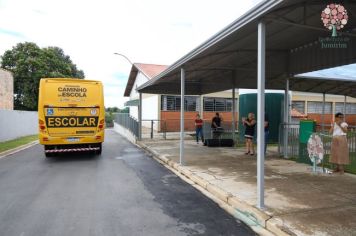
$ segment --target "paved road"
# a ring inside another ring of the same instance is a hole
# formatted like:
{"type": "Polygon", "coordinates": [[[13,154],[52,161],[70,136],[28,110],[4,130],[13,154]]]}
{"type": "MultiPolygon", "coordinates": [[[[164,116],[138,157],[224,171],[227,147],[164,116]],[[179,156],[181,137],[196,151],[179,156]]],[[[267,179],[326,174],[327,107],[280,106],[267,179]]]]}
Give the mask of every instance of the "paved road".
{"type": "Polygon", "coordinates": [[[0,159],[0,235],[9,236],[28,236],[67,235],[83,236],[96,235],[100,236],[113,235],[133,236],[140,235],[168,236],[179,235],[255,235],[245,224],[237,221],[221,209],[213,202],[149,157],[141,150],[111,130],[106,130],[106,138],[101,157],[90,155],[64,155],[48,159],[44,157],[42,146],[37,145],[8,157],[0,159]]]}

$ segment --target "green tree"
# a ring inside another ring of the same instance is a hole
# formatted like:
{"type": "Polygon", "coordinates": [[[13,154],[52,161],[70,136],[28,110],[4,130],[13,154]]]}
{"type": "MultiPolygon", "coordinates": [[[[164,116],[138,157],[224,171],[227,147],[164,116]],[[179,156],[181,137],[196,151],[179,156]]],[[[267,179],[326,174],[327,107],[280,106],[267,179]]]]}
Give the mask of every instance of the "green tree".
{"type": "Polygon", "coordinates": [[[37,110],[38,100],[38,94],[39,82],[41,78],[60,78],[67,77],[83,79],[84,77],[84,72],[77,69],[76,65],[71,61],[70,57],[64,54],[63,50],[57,47],[40,48],[34,43],[27,42],[18,44],[10,50],[7,50],[1,58],[1,67],[12,72],[14,77],[14,108],[17,110],[37,110]]]}
{"type": "Polygon", "coordinates": [[[120,113],[130,113],[129,108],[130,107],[125,107],[125,108],[120,110],[120,113]]]}
{"type": "Polygon", "coordinates": [[[116,113],[120,111],[118,107],[107,107],[106,110],[107,112],[116,113]]]}

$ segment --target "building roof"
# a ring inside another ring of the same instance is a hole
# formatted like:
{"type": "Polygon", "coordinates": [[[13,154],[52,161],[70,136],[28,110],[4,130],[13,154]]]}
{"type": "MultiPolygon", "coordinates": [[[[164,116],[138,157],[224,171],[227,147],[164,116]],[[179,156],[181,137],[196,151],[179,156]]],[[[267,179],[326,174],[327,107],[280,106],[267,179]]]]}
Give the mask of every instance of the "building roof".
{"type": "Polygon", "coordinates": [[[124,96],[129,97],[139,71],[149,80],[154,77],[156,76],[167,68],[169,66],[165,65],[148,64],[140,63],[134,63],[131,68],[131,69],[126,87],[124,94],[124,96]]]}
{"type": "Polygon", "coordinates": [[[347,48],[323,48],[323,40],[331,37],[331,31],[325,28],[321,20],[321,14],[327,5],[327,1],[323,0],[265,0],[209,39],[174,63],[161,73],[137,89],[143,93],[164,94],[180,94],[180,70],[184,67],[185,73],[186,95],[198,95],[235,88],[257,89],[257,69],[258,53],[257,44],[259,23],[264,22],[266,26],[266,57],[265,89],[285,89],[287,77],[290,81],[290,89],[294,91],[308,91],[312,92],[344,95],[356,97],[356,81],[340,81],[332,78],[325,83],[319,79],[300,78],[294,79],[296,75],[308,72],[350,64],[356,63],[356,1],[341,1],[348,12],[349,19],[347,24],[342,31],[342,38],[348,39],[347,48]]]}
{"type": "Polygon", "coordinates": [[[301,112],[300,112],[294,108],[292,108],[290,112],[291,117],[296,118],[306,118],[307,116],[307,115],[301,112]]]}

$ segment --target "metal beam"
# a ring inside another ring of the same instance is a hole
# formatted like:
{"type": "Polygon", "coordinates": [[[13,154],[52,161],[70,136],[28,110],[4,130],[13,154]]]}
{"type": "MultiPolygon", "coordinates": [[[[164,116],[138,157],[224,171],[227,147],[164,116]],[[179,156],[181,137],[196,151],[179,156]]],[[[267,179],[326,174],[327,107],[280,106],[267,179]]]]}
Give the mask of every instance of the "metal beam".
{"type": "Polygon", "coordinates": [[[211,67],[207,66],[209,67],[204,67],[192,69],[190,70],[185,70],[188,72],[207,71],[256,71],[256,68],[238,67],[211,67]]]}
{"type": "MultiPolygon", "coordinates": [[[[207,57],[215,56],[219,55],[228,54],[237,54],[242,52],[243,53],[248,53],[246,52],[252,53],[256,53],[257,51],[257,49],[238,49],[234,50],[218,51],[216,52],[207,54],[202,57],[198,57],[191,60],[189,61],[192,62],[203,59],[207,57]]],[[[266,49],[266,52],[270,52],[283,53],[287,50],[283,49],[266,49]]],[[[250,37],[250,36],[251,35],[247,36],[250,37]]]]}

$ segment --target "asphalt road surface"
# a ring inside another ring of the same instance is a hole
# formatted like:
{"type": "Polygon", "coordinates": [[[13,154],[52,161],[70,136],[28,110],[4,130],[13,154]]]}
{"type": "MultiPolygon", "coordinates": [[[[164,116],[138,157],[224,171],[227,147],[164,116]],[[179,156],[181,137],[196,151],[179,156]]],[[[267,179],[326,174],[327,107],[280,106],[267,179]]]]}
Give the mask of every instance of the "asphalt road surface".
{"type": "Polygon", "coordinates": [[[111,130],[107,130],[102,156],[88,154],[72,155],[66,154],[46,159],[41,145],[37,145],[7,157],[0,159],[0,236],[46,236],[50,235],[67,236],[88,236],[95,235],[99,236],[114,235],[132,236],[141,235],[165,236],[184,235],[255,235],[255,233],[244,224],[233,218],[212,201],[151,158],[142,150],[111,130]]]}

